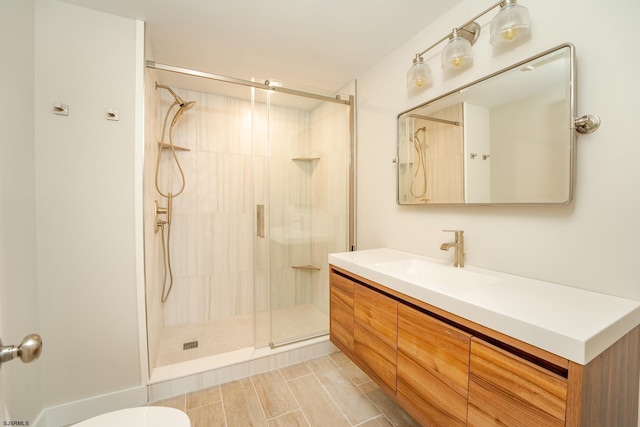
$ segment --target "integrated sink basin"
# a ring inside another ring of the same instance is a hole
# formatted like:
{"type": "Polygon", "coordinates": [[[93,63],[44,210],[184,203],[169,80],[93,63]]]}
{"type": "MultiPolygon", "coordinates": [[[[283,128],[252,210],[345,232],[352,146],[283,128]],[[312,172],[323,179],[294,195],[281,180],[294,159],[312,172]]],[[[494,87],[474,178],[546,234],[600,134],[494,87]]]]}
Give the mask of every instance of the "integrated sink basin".
{"type": "Polygon", "coordinates": [[[502,279],[450,266],[414,258],[385,262],[376,263],[372,266],[382,272],[426,288],[436,289],[444,293],[455,294],[475,289],[490,284],[502,281],[502,279]]]}

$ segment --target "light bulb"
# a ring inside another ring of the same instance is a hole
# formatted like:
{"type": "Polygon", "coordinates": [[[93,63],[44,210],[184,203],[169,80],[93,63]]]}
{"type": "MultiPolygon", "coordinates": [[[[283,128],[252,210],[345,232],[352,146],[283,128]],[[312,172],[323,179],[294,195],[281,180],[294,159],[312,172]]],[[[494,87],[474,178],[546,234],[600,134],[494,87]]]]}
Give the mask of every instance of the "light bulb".
{"type": "Polygon", "coordinates": [[[452,66],[456,68],[458,68],[462,66],[465,62],[465,58],[464,57],[460,57],[458,58],[454,58],[450,61],[452,66]]]}
{"type": "Polygon", "coordinates": [[[511,41],[516,38],[518,37],[519,31],[520,33],[519,28],[509,28],[511,29],[506,29],[501,32],[501,37],[507,41],[511,41]]]}

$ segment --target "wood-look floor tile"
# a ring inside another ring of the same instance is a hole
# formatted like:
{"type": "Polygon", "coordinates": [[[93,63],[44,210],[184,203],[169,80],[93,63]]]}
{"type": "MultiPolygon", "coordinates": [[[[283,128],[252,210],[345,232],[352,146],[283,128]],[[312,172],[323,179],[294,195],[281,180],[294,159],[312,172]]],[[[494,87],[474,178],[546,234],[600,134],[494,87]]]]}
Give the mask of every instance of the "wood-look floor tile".
{"type": "Polygon", "coordinates": [[[220,386],[216,386],[196,391],[196,392],[187,393],[186,397],[186,401],[185,405],[187,410],[193,409],[201,406],[205,406],[222,400],[220,386]]]}
{"type": "Polygon", "coordinates": [[[253,385],[249,378],[244,379],[221,385],[221,389],[223,404],[228,426],[241,426],[245,427],[254,426],[268,426],[253,385]]]}
{"type": "Polygon", "coordinates": [[[412,416],[405,411],[381,389],[372,381],[361,385],[359,387],[375,404],[391,422],[394,426],[411,427],[420,427],[420,424],[414,420],[412,416]]]}
{"type": "Polygon", "coordinates": [[[359,425],[358,427],[393,427],[393,425],[387,418],[382,415],[381,415],[377,417],[359,425]]]}
{"type": "Polygon", "coordinates": [[[276,370],[251,377],[266,418],[268,419],[291,412],[299,408],[290,390],[280,372],[276,370]]]}
{"type": "Polygon", "coordinates": [[[268,421],[270,427],[309,427],[309,425],[301,410],[296,410],[296,411],[288,413],[272,419],[268,421]]]}
{"type": "Polygon", "coordinates": [[[349,421],[354,425],[358,424],[375,417],[382,413],[371,401],[329,357],[325,356],[320,358],[307,361],[306,364],[326,389],[340,408],[349,421]]]}
{"type": "Polygon", "coordinates": [[[311,375],[307,375],[287,382],[292,392],[311,427],[320,427],[325,426],[338,427],[342,426],[347,427],[351,425],[343,415],[340,410],[319,382],[315,376],[311,375]]]}
{"type": "Polygon", "coordinates": [[[184,411],[186,410],[185,399],[185,394],[178,396],[150,403],[149,406],[158,406],[169,407],[177,409],[184,411]]]}
{"type": "Polygon", "coordinates": [[[341,368],[351,380],[354,384],[359,385],[371,381],[371,378],[365,373],[342,352],[335,352],[329,355],[329,356],[333,362],[341,368]]]}
{"type": "Polygon", "coordinates": [[[208,405],[202,406],[189,410],[186,412],[191,421],[191,427],[226,427],[225,415],[222,403],[221,401],[208,405]]]}
{"type": "Polygon", "coordinates": [[[300,377],[311,373],[309,369],[305,363],[299,363],[294,365],[288,366],[284,368],[280,368],[280,371],[283,377],[286,381],[300,377]]]}

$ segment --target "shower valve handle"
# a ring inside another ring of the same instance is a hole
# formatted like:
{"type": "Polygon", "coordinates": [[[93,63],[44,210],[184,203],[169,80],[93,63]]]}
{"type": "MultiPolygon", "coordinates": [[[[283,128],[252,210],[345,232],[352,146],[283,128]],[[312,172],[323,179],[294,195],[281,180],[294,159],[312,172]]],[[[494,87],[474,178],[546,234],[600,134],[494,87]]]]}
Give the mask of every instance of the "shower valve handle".
{"type": "Polygon", "coordinates": [[[156,224],[155,231],[158,232],[160,228],[166,224],[171,224],[172,214],[172,199],[173,197],[171,192],[169,195],[166,207],[159,207],[157,201],[154,201],[155,206],[155,210],[156,224]],[[164,215],[166,219],[160,219],[164,215]]]}

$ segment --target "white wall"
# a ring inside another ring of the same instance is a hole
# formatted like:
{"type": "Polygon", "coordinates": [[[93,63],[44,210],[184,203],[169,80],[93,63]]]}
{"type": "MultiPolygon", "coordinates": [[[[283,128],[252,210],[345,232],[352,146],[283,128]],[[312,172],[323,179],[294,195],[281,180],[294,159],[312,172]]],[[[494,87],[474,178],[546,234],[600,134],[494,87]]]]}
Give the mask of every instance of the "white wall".
{"type": "Polygon", "coordinates": [[[35,148],[38,273],[41,331],[45,345],[41,362],[43,370],[42,396],[45,407],[139,386],[141,381],[137,314],[134,223],[135,120],[136,22],[51,0],[35,0],[35,148]],[[69,117],[54,115],[51,108],[54,100],[70,104],[69,117]],[[120,121],[106,121],[106,108],[119,109],[120,121]]]}
{"type": "Polygon", "coordinates": [[[465,200],[469,203],[481,203],[491,200],[491,164],[492,160],[491,153],[490,128],[490,110],[486,108],[468,103],[464,103],[464,143],[465,147],[464,164],[465,171],[464,182],[465,200]],[[473,152],[475,156],[471,158],[473,152]],[[490,156],[487,158],[482,156],[490,156]]]}
{"type": "Polygon", "coordinates": [[[490,146],[493,154],[490,158],[491,166],[491,200],[495,202],[506,201],[536,202],[555,201],[559,203],[567,201],[569,196],[567,177],[570,161],[570,152],[566,147],[573,131],[568,127],[566,118],[569,109],[565,100],[565,87],[547,91],[501,106],[491,108],[489,121],[491,130],[490,146]],[[524,124],[522,117],[528,118],[524,124]]]}
{"type": "Polygon", "coordinates": [[[474,48],[475,60],[473,67],[443,82],[439,61],[440,47],[429,53],[426,58],[434,72],[434,86],[421,95],[409,96],[405,87],[405,74],[413,56],[487,6],[472,0],[466,0],[374,67],[359,76],[358,135],[358,248],[363,249],[385,246],[449,260],[453,255],[439,250],[440,243],[451,238],[440,230],[455,228],[464,229],[468,264],[640,300],[640,289],[637,268],[639,253],[637,243],[640,238],[640,170],[637,166],[640,155],[640,138],[633,125],[638,115],[637,98],[640,94],[640,82],[634,74],[640,63],[634,41],[622,36],[640,13],[640,3],[636,0],[624,0],[613,5],[598,1],[566,1],[538,0],[521,2],[529,9],[533,25],[533,39],[513,50],[499,55],[494,53],[488,41],[488,23],[493,13],[482,18],[483,33],[474,48]],[[391,161],[395,154],[396,134],[395,118],[398,113],[499,69],[565,42],[571,42],[577,47],[577,114],[595,113],[602,118],[603,124],[595,134],[577,137],[577,178],[574,202],[569,206],[507,207],[432,207],[420,206],[400,207],[395,204],[395,168],[391,161]]]}
{"type": "MultiPolygon", "coordinates": [[[[30,333],[39,333],[38,294],[36,275],[35,193],[33,112],[34,106],[33,74],[34,56],[34,2],[25,0],[2,0],[0,4],[0,57],[2,61],[0,68],[0,79],[3,83],[3,94],[5,102],[0,103],[0,335],[5,345],[18,345],[24,336],[30,333]]],[[[15,420],[33,420],[41,410],[42,402],[40,391],[42,380],[40,360],[25,365],[17,360],[3,366],[0,372],[0,395],[5,395],[8,417],[0,411],[0,422],[15,420]]]]}

